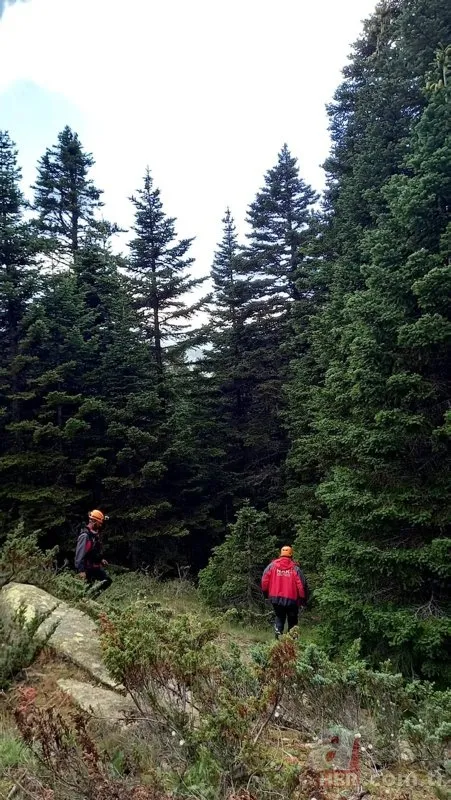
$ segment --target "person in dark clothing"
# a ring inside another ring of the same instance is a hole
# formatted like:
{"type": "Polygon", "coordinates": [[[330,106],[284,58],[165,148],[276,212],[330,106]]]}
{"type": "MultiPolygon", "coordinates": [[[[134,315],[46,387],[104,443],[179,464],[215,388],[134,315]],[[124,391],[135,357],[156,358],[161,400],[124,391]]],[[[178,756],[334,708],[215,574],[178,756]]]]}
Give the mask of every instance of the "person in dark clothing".
{"type": "Polygon", "coordinates": [[[293,560],[293,549],[289,546],[283,546],[280,552],[280,557],[269,564],[263,573],[261,585],[264,596],[270,600],[275,614],[275,625],[276,639],[283,634],[286,621],[289,631],[298,624],[299,614],[299,607],[305,605],[308,599],[308,587],[306,579],[299,567],[293,560]]]}
{"type": "Polygon", "coordinates": [[[81,578],[85,578],[90,588],[94,583],[101,582],[96,593],[106,590],[111,585],[112,581],[110,577],[104,568],[108,562],[103,558],[102,547],[100,536],[100,532],[105,520],[105,516],[100,510],[95,510],[89,513],[88,524],[81,532],[78,538],[77,543],[75,557],[75,568],[81,578]]]}

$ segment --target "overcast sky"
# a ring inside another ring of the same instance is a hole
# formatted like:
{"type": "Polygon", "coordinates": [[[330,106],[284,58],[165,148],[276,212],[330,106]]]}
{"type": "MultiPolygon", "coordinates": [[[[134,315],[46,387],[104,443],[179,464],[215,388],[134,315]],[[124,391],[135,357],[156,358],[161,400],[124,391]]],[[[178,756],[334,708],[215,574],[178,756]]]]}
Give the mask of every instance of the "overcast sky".
{"type": "Polygon", "coordinates": [[[299,161],[302,176],[318,190],[324,185],[321,165],[329,149],[325,104],[331,99],[352,44],[361,31],[361,21],[375,8],[374,0],[147,0],[26,0],[0,0],[0,128],[7,128],[19,148],[25,183],[34,181],[36,161],[66,123],[79,132],[83,145],[96,157],[95,180],[105,191],[105,216],[127,228],[133,217],[127,198],[139,185],[148,164],[160,189],[166,212],[178,218],[178,234],[197,237],[192,250],[197,259],[196,273],[205,274],[209,268],[225,207],[229,205],[241,230],[246,210],[285,141],[299,161]]]}

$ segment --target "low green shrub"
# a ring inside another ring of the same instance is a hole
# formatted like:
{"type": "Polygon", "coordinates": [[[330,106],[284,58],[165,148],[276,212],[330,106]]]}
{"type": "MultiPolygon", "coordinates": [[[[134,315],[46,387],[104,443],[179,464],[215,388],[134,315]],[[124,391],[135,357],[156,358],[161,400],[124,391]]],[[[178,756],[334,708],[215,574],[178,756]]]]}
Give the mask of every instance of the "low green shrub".
{"type": "Polygon", "coordinates": [[[263,610],[265,606],[260,587],[262,571],[275,556],[277,549],[277,539],[268,532],[267,515],[246,504],[238,513],[236,522],[229,527],[229,532],[221,545],[215,547],[207,567],[199,573],[199,594],[207,605],[213,608],[227,608],[234,607],[240,611],[250,611],[263,610]]]}
{"type": "Polygon", "coordinates": [[[25,746],[22,740],[15,735],[10,731],[4,729],[0,724],[0,776],[4,776],[10,770],[20,766],[29,764],[31,757],[29,750],[25,746]]]}
{"type": "Polygon", "coordinates": [[[205,798],[226,798],[234,791],[252,786],[263,799],[271,793],[271,783],[277,780],[283,788],[282,794],[289,798],[288,785],[293,779],[291,766],[276,762],[270,755],[269,727],[293,674],[295,643],[288,636],[268,651],[268,663],[264,669],[244,658],[239,648],[232,644],[227,648],[217,639],[221,620],[204,620],[186,615],[176,615],[165,609],[142,600],[122,612],[102,619],[104,655],[107,666],[113,677],[124,684],[134,700],[140,717],[145,721],[152,741],[158,743],[157,763],[163,764],[161,779],[168,791],[205,798]]]}
{"type": "Polygon", "coordinates": [[[45,588],[52,585],[55,573],[54,564],[58,549],[54,548],[48,551],[42,551],[38,544],[38,532],[27,533],[22,521],[7,536],[0,554],[0,587],[12,581],[23,583],[36,583],[45,588]]]}
{"type": "Polygon", "coordinates": [[[55,628],[49,628],[45,637],[37,637],[37,632],[42,623],[48,618],[49,614],[38,614],[31,619],[27,620],[24,607],[20,607],[10,622],[0,620],[0,691],[8,688],[15,677],[23,670],[32,664],[38,654],[45,645],[55,628]]]}
{"type": "Polygon", "coordinates": [[[50,580],[44,586],[39,581],[39,575],[35,582],[60,599],[73,605],[77,605],[85,600],[87,595],[87,584],[73,573],[67,570],[63,570],[54,574],[50,580]]]}
{"type": "Polygon", "coordinates": [[[445,769],[445,748],[449,730],[450,697],[448,692],[437,691],[432,683],[407,681],[387,663],[375,671],[360,657],[358,642],[339,660],[333,660],[315,644],[304,645],[295,635],[283,637],[276,644],[255,646],[250,661],[234,643],[227,647],[217,638],[221,620],[205,620],[177,614],[143,600],[125,610],[102,619],[102,635],[106,663],[113,676],[128,688],[157,748],[157,760],[165,764],[165,789],[204,797],[227,798],[227,792],[247,789],[260,798],[269,797],[276,784],[288,799],[299,776],[299,768],[284,762],[271,746],[271,731],[281,724],[298,732],[299,740],[320,741],[334,730],[361,740],[361,759],[370,766],[390,764],[399,761],[402,743],[407,741],[415,759],[429,769],[445,769]]]}
{"type": "Polygon", "coordinates": [[[444,768],[449,778],[451,777],[451,760],[449,755],[444,757],[444,747],[451,742],[451,689],[440,691],[435,690],[432,684],[416,681],[407,684],[405,689],[410,701],[410,714],[403,722],[401,728],[401,735],[410,742],[419,759],[426,765],[439,765],[444,768]]]}
{"type": "MultiPolygon", "coordinates": [[[[338,659],[331,659],[327,653],[314,643],[304,646],[297,642],[293,683],[290,691],[285,693],[281,709],[285,722],[303,732],[311,739],[324,737],[328,730],[337,728],[350,731],[362,736],[362,746],[370,763],[389,764],[399,761],[401,742],[407,741],[416,760],[428,768],[444,768],[446,742],[451,736],[451,691],[438,691],[432,683],[421,681],[407,681],[400,673],[396,673],[389,661],[381,665],[378,670],[372,668],[360,656],[358,641],[338,659]]],[[[255,660],[264,670],[268,663],[268,648],[258,647],[252,652],[255,660]]]]}

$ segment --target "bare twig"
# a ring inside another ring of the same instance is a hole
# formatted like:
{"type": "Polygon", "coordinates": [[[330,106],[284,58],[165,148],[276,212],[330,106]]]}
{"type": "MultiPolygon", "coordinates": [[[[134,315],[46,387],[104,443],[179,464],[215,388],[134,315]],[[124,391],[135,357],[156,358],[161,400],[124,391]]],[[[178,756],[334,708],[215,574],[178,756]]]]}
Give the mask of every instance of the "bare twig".
{"type": "Polygon", "coordinates": [[[277,707],[279,703],[279,697],[278,695],[268,716],[264,719],[252,741],[252,745],[255,746],[260,738],[262,734],[270,722],[273,717],[277,707]]]}

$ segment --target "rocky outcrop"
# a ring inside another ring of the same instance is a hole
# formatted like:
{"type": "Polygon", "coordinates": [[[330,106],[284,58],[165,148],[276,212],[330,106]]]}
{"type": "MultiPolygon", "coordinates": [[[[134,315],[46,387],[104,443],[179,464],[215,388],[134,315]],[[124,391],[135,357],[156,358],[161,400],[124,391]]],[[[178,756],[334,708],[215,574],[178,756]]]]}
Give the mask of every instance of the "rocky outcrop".
{"type": "Polygon", "coordinates": [[[48,615],[38,630],[37,636],[45,638],[53,628],[48,644],[55,652],[64,657],[88,673],[97,681],[109,687],[118,688],[103,664],[100,643],[96,623],[81,611],[54,597],[43,590],[32,585],[11,583],[3,587],[0,592],[0,616],[5,619],[11,619],[21,606],[25,609],[26,620],[32,619],[38,614],[48,615]]]}
{"type": "Polygon", "coordinates": [[[132,721],[133,714],[136,713],[136,707],[131,699],[123,696],[113,691],[79,681],[62,679],[57,682],[58,687],[80,708],[86,712],[92,714],[99,720],[111,725],[125,726],[128,721],[132,721]]]}

